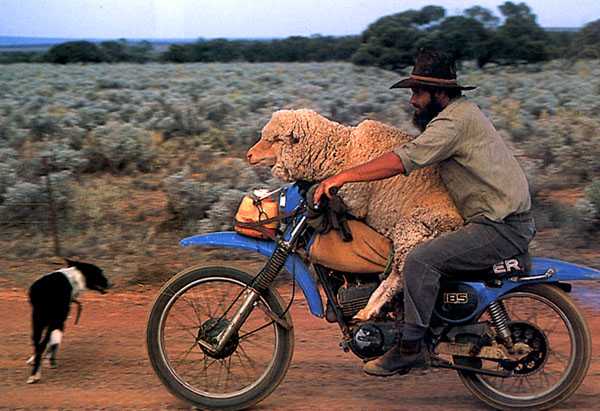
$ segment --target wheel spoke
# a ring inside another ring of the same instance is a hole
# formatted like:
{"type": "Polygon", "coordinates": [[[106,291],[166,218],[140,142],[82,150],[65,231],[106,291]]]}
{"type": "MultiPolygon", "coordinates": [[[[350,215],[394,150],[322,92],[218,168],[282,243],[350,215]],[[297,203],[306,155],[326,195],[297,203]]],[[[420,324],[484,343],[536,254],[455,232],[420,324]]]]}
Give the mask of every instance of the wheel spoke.
{"type": "Polygon", "coordinates": [[[193,344],[179,357],[173,360],[174,363],[177,364],[183,362],[192,351],[197,345],[195,341],[194,344],[193,344]]]}
{"type": "Polygon", "coordinates": [[[245,358],[245,359],[253,370],[256,370],[256,364],[254,360],[247,354],[242,345],[241,343],[238,348],[239,348],[240,358],[242,357],[245,358]]]}
{"type": "Polygon", "coordinates": [[[196,334],[190,331],[193,329],[197,329],[196,330],[200,327],[196,326],[187,326],[182,323],[177,316],[173,316],[172,319],[174,321],[178,324],[178,327],[172,327],[183,331],[184,331],[191,336],[194,340],[197,338],[197,334],[196,334]]]}
{"type": "Polygon", "coordinates": [[[226,363],[226,367],[225,365],[226,371],[226,377],[224,390],[227,390],[228,385],[231,374],[232,376],[231,365],[231,356],[227,358],[226,363]]]}
{"type": "Polygon", "coordinates": [[[239,364],[240,362],[241,369],[246,376],[248,378],[252,378],[252,377],[248,370],[247,364],[251,366],[251,363],[248,362],[238,350],[234,354],[238,360],[239,364]]]}
{"type": "Polygon", "coordinates": [[[246,332],[244,333],[239,336],[239,341],[244,340],[255,334],[257,332],[275,323],[273,322],[275,321],[271,321],[249,332],[246,332]]]}
{"type": "Polygon", "coordinates": [[[184,296],[184,302],[185,300],[187,304],[188,303],[194,312],[195,315],[198,322],[198,324],[202,324],[202,318],[194,300],[189,299],[184,296]]]}
{"type": "Polygon", "coordinates": [[[553,334],[557,327],[557,326],[561,324],[562,322],[560,318],[555,318],[552,323],[552,325],[547,328],[544,328],[544,332],[549,339],[552,334],[553,334]]]}
{"type": "Polygon", "coordinates": [[[563,364],[568,365],[569,359],[567,356],[560,352],[556,351],[549,347],[548,350],[549,354],[556,358],[563,364]]]}

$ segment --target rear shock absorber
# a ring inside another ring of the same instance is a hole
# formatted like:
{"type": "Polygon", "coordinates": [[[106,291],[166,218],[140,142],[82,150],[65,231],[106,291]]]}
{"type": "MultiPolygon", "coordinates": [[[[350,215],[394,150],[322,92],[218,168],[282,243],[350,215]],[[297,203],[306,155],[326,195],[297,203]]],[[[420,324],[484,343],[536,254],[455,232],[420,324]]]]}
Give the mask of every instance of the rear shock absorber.
{"type": "Polygon", "coordinates": [[[504,341],[510,352],[513,346],[512,342],[511,333],[508,324],[510,320],[506,310],[502,301],[494,301],[489,305],[488,309],[492,322],[497,333],[504,341]]]}

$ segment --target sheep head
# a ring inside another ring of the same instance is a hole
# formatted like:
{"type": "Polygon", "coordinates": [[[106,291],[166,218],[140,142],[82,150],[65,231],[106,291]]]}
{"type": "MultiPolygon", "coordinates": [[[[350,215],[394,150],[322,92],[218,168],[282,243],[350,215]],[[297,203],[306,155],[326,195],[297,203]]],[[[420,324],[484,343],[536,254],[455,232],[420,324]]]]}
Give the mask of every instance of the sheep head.
{"type": "Polygon", "coordinates": [[[345,151],[349,143],[350,131],[346,132],[345,127],[331,121],[311,110],[281,110],[274,113],[269,121],[262,130],[260,140],[247,153],[247,161],[252,165],[271,167],[271,171],[273,175],[285,181],[303,180],[317,181],[340,171],[345,159],[345,151]]]}

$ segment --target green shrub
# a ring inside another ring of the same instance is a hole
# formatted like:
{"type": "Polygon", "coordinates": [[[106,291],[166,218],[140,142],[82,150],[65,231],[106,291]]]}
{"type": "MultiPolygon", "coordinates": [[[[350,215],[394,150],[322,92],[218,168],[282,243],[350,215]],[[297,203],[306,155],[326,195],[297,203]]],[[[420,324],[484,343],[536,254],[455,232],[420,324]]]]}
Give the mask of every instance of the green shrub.
{"type": "Polygon", "coordinates": [[[64,43],[51,47],[48,51],[45,57],[48,62],[52,63],[65,64],[77,62],[87,62],[91,63],[100,62],[103,60],[104,56],[101,50],[93,43],[86,41],[75,41],[64,43]]]}
{"type": "Polygon", "coordinates": [[[188,178],[186,170],[170,176],[163,181],[163,185],[167,195],[167,208],[181,227],[193,225],[198,221],[206,217],[206,213],[212,203],[218,199],[218,195],[213,184],[202,182],[188,178]]]}
{"type": "Polygon", "coordinates": [[[592,205],[594,208],[596,217],[600,218],[600,179],[596,179],[585,189],[586,198],[592,205]]]}
{"type": "MultiPolygon", "coordinates": [[[[18,181],[13,185],[5,189],[0,206],[0,223],[6,225],[11,225],[20,224],[25,228],[29,227],[34,228],[47,222],[49,217],[49,200],[47,188],[45,181],[41,180],[36,183],[24,181],[18,181]]],[[[52,190],[52,196],[56,213],[59,218],[63,214],[68,210],[71,191],[70,186],[72,178],[71,172],[66,171],[58,173],[51,173],[48,178],[50,178],[52,190]]]]}
{"type": "Polygon", "coordinates": [[[127,124],[115,123],[109,123],[105,126],[99,127],[95,129],[90,139],[85,143],[83,148],[84,154],[88,161],[88,166],[85,171],[95,171],[108,170],[115,173],[119,173],[136,170],[144,172],[151,171],[153,161],[155,154],[151,147],[147,133],[143,130],[127,124]]]}

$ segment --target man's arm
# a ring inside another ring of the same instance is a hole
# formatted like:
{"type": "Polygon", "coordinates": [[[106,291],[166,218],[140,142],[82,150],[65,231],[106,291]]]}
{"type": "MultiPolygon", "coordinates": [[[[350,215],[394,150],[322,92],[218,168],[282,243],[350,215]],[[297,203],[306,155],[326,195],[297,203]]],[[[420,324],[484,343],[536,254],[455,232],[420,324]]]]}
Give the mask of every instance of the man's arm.
{"type": "Polygon", "coordinates": [[[362,182],[373,181],[388,178],[404,172],[404,167],[399,156],[393,152],[389,152],[379,157],[357,166],[347,169],[336,175],[328,178],[322,181],[315,191],[314,200],[315,204],[318,204],[322,196],[325,195],[330,198],[331,194],[330,190],[335,187],[340,188],[346,183],[355,182],[362,182]]]}

